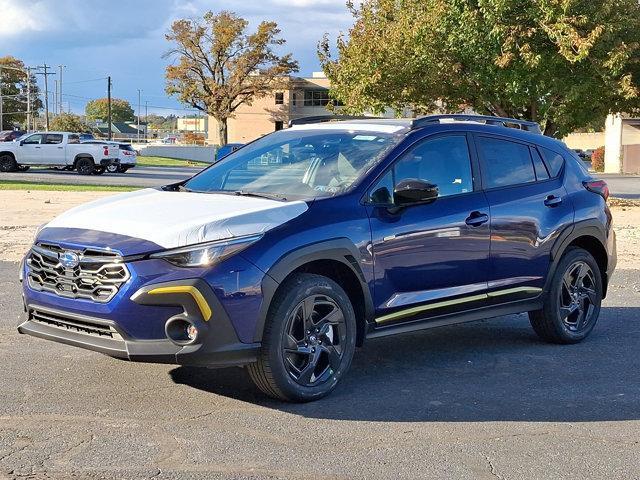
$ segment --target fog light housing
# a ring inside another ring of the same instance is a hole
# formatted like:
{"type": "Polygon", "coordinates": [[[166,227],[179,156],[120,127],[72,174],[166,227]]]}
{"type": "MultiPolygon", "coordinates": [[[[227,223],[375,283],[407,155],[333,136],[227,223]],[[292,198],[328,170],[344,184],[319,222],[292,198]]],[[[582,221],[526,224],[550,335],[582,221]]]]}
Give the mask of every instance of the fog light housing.
{"type": "Polygon", "coordinates": [[[174,343],[182,346],[192,344],[197,341],[199,334],[198,328],[192,323],[182,316],[179,316],[170,318],[165,325],[165,331],[168,339],[174,343]]]}

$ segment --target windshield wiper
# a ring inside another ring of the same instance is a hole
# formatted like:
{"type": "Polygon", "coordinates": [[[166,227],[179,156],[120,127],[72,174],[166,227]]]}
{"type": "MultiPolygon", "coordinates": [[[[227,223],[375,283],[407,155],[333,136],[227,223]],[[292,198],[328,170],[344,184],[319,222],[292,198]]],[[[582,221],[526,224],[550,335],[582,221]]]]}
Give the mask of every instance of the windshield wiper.
{"type": "Polygon", "coordinates": [[[263,198],[278,200],[283,201],[287,201],[287,198],[282,195],[273,193],[255,192],[251,192],[240,190],[234,192],[235,195],[242,196],[249,196],[263,198]]]}

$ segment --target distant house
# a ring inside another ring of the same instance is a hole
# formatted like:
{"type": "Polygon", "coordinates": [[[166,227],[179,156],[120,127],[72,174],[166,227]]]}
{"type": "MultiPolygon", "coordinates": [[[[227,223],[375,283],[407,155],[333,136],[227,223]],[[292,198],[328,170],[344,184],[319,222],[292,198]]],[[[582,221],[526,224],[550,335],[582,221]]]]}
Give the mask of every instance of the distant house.
{"type": "MultiPolygon", "coordinates": [[[[112,136],[119,138],[137,138],[138,134],[144,135],[146,131],[146,124],[140,122],[140,130],[137,129],[137,124],[126,122],[112,122],[112,136]]],[[[104,136],[108,136],[108,124],[105,122],[97,122],[94,127],[96,129],[104,136]]]]}

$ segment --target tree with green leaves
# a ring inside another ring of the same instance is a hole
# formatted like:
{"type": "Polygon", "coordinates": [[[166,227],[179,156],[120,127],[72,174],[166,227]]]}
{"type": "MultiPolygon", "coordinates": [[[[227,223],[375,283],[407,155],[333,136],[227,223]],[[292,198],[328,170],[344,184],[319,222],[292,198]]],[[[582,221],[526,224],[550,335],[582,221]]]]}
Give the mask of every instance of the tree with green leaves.
{"type": "Polygon", "coordinates": [[[25,64],[20,60],[11,56],[0,57],[0,91],[2,95],[2,121],[0,125],[0,130],[11,129],[14,125],[19,124],[26,125],[27,113],[28,107],[27,102],[29,97],[28,92],[28,85],[30,84],[31,111],[33,116],[37,116],[38,111],[42,106],[42,102],[39,98],[39,91],[36,79],[34,75],[27,72],[25,64]],[[31,77],[27,83],[27,77],[28,73],[31,77]]]}
{"type": "Polygon", "coordinates": [[[357,113],[367,110],[380,112],[386,107],[400,109],[410,107],[420,114],[440,110],[455,112],[471,107],[475,112],[538,121],[547,135],[562,136],[579,128],[601,123],[609,112],[637,112],[640,108],[640,7],[637,0],[451,0],[365,0],[357,7],[350,5],[355,21],[348,35],[337,38],[337,58],[332,55],[331,43],[326,36],[319,44],[318,52],[324,70],[331,81],[333,95],[347,105],[346,113],[357,113]]]}
{"type": "Polygon", "coordinates": [[[250,105],[253,99],[269,95],[276,87],[281,89],[289,74],[298,70],[298,64],[290,54],[278,55],[274,49],[285,44],[285,40],[279,37],[280,31],[275,22],[265,21],[261,22],[254,33],[247,33],[248,22],[234,13],[223,11],[217,14],[208,11],[202,20],[176,20],[165,38],[173,44],[165,56],[178,61],[166,68],[167,93],[178,97],[180,101],[214,117],[218,124],[220,143],[227,144],[227,121],[242,104],[250,105]]]}
{"type": "MultiPolygon", "coordinates": [[[[112,98],[111,102],[112,118],[112,122],[118,122],[135,121],[135,116],[134,111],[129,102],[123,99],[112,98]]],[[[99,99],[91,100],[86,104],[85,113],[88,120],[108,121],[108,98],[101,98],[99,99]]]]}
{"type": "Polygon", "coordinates": [[[59,113],[50,123],[50,130],[57,131],[61,131],[79,133],[83,133],[89,130],[87,126],[81,119],[79,116],[71,113],[59,113]]]}

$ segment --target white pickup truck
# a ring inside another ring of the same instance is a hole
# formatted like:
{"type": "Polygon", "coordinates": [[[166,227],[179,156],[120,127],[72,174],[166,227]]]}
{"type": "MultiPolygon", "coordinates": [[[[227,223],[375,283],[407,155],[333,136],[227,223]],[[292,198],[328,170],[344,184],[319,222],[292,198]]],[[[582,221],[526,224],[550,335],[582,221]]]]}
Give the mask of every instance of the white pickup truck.
{"type": "Polygon", "coordinates": [[[69,170],[75,170],[82,175],[101,174],[110,164],[119,164],[119,147],[109,142],[93,144],[80,143],[80,134],[66,132],[37,132],[19,138],[12,142],[0,142],[0,172],[8,172],[26,170],[31,166],[62,167],[69,170]]]}

